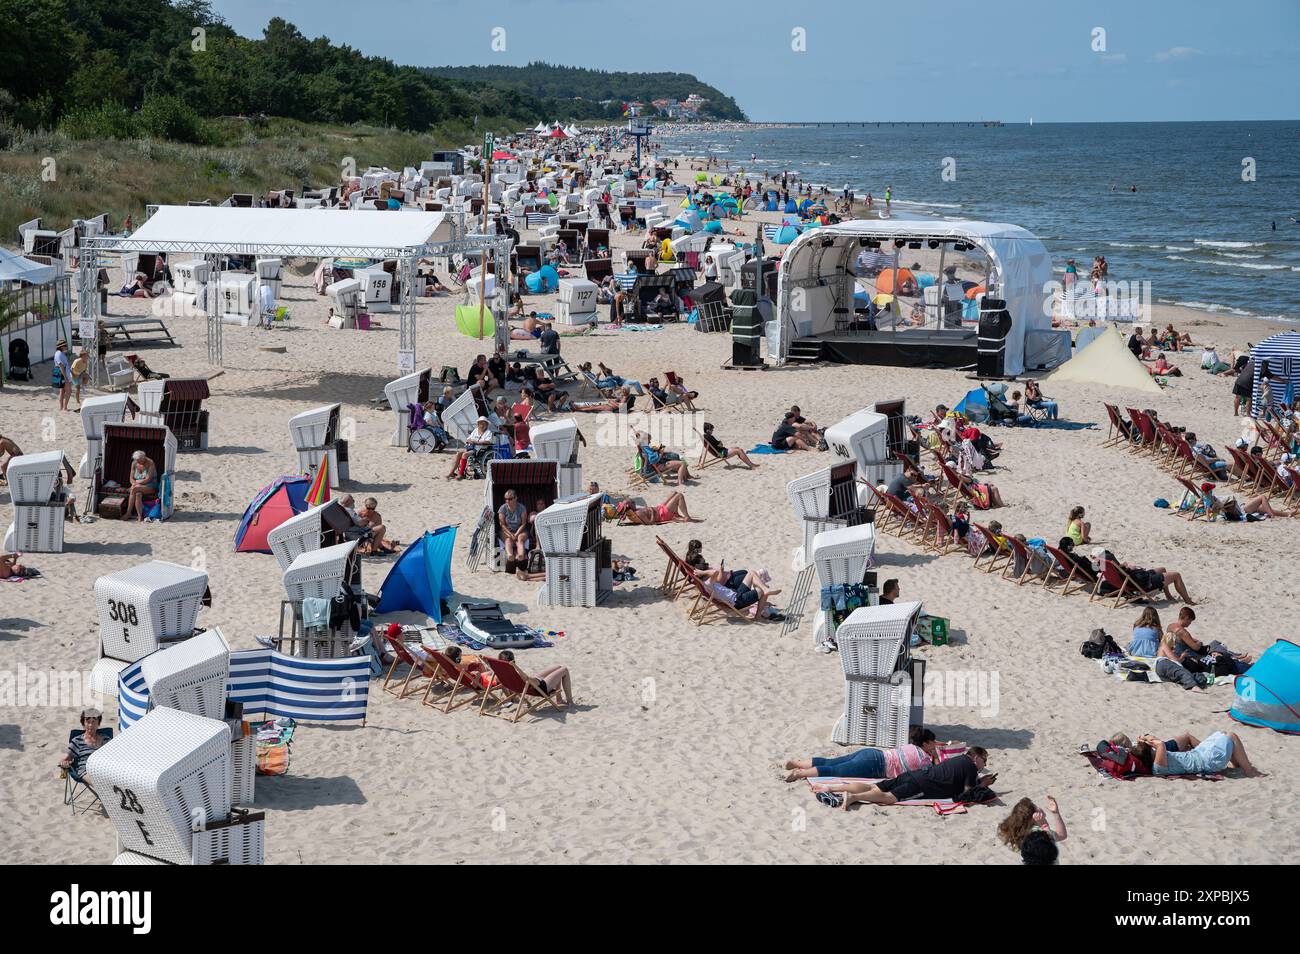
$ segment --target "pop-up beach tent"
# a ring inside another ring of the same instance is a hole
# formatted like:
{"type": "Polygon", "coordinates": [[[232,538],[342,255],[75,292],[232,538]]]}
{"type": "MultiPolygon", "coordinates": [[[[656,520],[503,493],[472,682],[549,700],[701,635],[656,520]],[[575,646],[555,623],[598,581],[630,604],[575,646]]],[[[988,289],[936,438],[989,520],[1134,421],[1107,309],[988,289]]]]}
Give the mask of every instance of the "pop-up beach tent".
{"type": "Polygon", "coordinates": [[[290,518],[308,509],[307,501],[312,483],[312,476],[280,476],[271,484],[261,489],[244,513],[235,536],[235,548],[237,552],[272,552],[266,537],[270,532],[290,518]]]}
{"type": "Polygon", "coordinates": [[[442,622],[442,601],[453,592],[450,568],[455,539],[456,527],[448,526],[432,532],[426,532],[406,548],[390,570],[380,588],[380,600],[375,612],[379,614],[407,610],[419,611],[436,622],[442,622]]]}
{"type": "Polygon", "coordinates": [[[1300,734],[1300,645],[1286,640],[1278,640],[1264,652],[1245,674],[1237,677],[1234,683],[1235,697],[1229,712],[1231,717],[1243,723],[1270,728],[1288,734],[1300,734]]]}
{"type": "Polygon", "coordinates": [[[1129,351],[1119,330],[1113,327],[1108,331],[1104,330],[1086,346],[1044,379],[1044,384],[1063,381],[1099,384],[1160,394],[1161,388],[1152,378],[1143,364],[1129,351]]]}

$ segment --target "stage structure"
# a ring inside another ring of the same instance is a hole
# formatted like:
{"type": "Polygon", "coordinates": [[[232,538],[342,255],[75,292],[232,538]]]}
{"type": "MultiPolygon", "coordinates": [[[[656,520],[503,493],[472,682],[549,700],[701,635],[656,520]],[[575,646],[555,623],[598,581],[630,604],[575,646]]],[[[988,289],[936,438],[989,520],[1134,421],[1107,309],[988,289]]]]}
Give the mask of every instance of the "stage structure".
{"type": "MultiPolygon", "coordinates": [[[[416,265],[421,258],[490,253],[499,263],[508,261],[511,239],[504,235],[461,234],[454,221],[440,212],[399,211],[383,212],[306,209],[260,209],[225,207],[161,206],[129,237],[99,236],[85,240],[78,282],[78,315],[92,363],[92,380],[98,380],[98,333],[99,303],[95,278],[98,252],[184,254],[202,257],[212,264],[212,280],[219,282],[221,261],[228,256],[277,256],[283,258],[357,258],[381,261],[396,260],[400,291],[397,369],[403,375],[416,369],[416,298],[414,291],[416,265]]],[[[207,295],[205,308],[209,364],[223,364],[222,327],[215,295],[207,295]]],[[[497,345],[507,345],[509,290],[495,297],[497,345]]]]}
{"type": "Polygon", "coordinates": [[[780,269],[774,320],[766,327],[767,359],[778,364],[801,360],[903,366],[979,366],[986,376],[1017,375],[1026,369],[1051,367],[1062,352],[1060,337],[1069,333],[1051,329],[1053,273],[1049,254],[1037,236],[1015,225],[974,221],[883,219],[849,221],[804,231],[787,247],[780,269]],[[986,263],[981,282],[960,282],[944,273],[965,253],[981,253],[986,263]],[[937,272],[928,276],[909,267],[923,248],[939,253],[937,272]],[[857,273],[860,253],[868,267],[857,273]]]}

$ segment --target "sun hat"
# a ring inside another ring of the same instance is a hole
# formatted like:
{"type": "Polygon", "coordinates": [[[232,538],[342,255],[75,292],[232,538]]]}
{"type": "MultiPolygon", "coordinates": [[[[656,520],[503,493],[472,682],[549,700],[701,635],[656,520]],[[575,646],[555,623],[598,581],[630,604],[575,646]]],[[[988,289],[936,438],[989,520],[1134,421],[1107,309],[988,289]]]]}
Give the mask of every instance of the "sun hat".
{"type": "Polygon", "coordinates": [[[485,423],[489,423],[489,419],[485,416],[478,416],[476,423],[478,422],[485,423]]]}
{"type": "Polygon", "coordinates": [[[1212,483],[1206,482],[1201,484],[1201,491],[1205,493],[1211,492],[1215,489],[1216,485],[1212,483]]]}

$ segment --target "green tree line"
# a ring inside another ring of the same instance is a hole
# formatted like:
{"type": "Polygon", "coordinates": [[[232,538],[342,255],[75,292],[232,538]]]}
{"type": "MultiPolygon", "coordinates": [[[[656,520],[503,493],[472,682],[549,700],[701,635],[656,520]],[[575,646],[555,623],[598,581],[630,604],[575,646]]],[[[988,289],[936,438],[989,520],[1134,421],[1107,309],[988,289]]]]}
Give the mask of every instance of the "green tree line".
{"type": "Polygon", "coordinates": [[[206,117],[259,114],[323,123],[358,123],[414,131],[479,117],[499,123],[531,125],[542,119],[585,119],[617,115],[618,102],[602,111],[596,99],[685,98],[692,91],[708,98],[715,115],[739,118],[740,112],[731,99],[683,74],[627,74],[549,67],[541,63],[511,70],[467,68],[463,75],[399,65],[320,38],[311,40],[284,19],[272,18],[259,40],[238,36],[204,0],[0,0],[0,121],[24,129],[58,129],[78,138],[128,138],[144,136],[194,143],[210,142],[215,134],[206,117]]]}

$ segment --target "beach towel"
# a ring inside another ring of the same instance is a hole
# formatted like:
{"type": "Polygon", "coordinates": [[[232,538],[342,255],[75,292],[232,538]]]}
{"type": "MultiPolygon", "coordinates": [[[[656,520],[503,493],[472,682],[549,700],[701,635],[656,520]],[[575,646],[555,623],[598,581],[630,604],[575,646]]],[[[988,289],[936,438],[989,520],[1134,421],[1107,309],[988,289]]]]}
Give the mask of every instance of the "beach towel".
{"type": "Polygon", "coordinates": [[[1162,779],[1184,779],[1217,781],[1222,780],[1226,777],[1220,773],[1189,774],[1173,775],[1158,775],[1142,773],[1116,774],[1106,767],[1109,764],[1094,751],[1080,752],[1097,773],[1103,778],[1124,781],[1155,778],[1162,779]]]}
{"type": "MultiPolygon", "coordinates": [[[[490,648],[485,644],[477,641],[464,634],[454,621],[448,620],[437,625],[437,633],[445,640],[480,652],[490,648]]],[[[518,647],[522,648],[551,648],[556,644],[545,636],[560,637],[564,635],[564,631],[542,630],[531,627],[524,627],[531,630],[534,636],[534,641],[531,647],[518,647]]]]}
{"type": "Polygon", "coordinates": [[[747,453],[752,455],[755,454],[765,455],[770,454],[784,454],[790,451],[784,448],[780,449],[775,448],[768,444],[760,444],[749,450],[747,453]]]}

